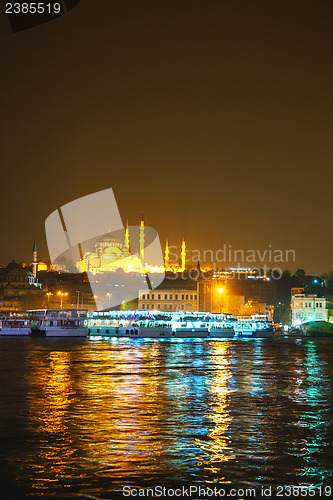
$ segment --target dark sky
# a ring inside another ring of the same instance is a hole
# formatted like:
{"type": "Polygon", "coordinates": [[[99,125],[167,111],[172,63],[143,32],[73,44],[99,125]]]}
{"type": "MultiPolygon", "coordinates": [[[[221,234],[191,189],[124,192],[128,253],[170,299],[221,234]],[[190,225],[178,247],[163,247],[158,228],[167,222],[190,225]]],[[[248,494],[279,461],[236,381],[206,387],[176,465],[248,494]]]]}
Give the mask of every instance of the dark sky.
{"type": "Polygon", "coordinates": [[[219,249],[225,244],[242,249],[296,249],[296,263],[282,266],[294,270],[300,267],[315,275],[332,269],[333,232],[332,225],[333,9],[332,0],[307,1],[141,0],[80,0],[79,4],[64,16],[38,27],[13,34],[3,9],[0,16],[1,92],[1,237],[0,262],[30,260],[33,240],[36,235],[40,258],[48,259],[44,230],[45,219],[53,210],[74,199],[105,188],[113,187],[123,221],[137,225],[144,210],[146,224],[157,229],[164,245],[165,238],[177,246],[185,233],[188,249],[219,249]]]}

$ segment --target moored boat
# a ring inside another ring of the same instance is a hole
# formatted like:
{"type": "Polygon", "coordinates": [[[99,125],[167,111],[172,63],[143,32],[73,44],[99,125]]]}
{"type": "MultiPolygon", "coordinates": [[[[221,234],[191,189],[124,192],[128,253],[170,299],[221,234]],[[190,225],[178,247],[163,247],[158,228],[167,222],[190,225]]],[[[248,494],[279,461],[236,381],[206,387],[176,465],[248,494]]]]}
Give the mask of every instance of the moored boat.
{"type": "Polygon", "coordinates": [[[207,313],[200,313],[196,312],[192,313],[153,311],[103,311],[101,312],[93,312],[87,320],[88,334],[88,338],[105,337],[149,338],[182,339],[215,339],[232,338],[234,335],[233,325],[228,323],[215,315],[207,313]]]}
{"type": "Polygon", "coordinates": [[[333,323],[332,323],[325,321],[312,321],[302,324],[302,330],[306,336],[310,337],[319,338],[333,338],[333,323]]]}
{"type": "Polygon", "coordinates": [[[238,337],[255,338],[269,338],[273,337],[274,333],[273,323],[268,322],[266,318],[259,315],[255,315],[248,317],[238,317],[235,326],[235,332],[238,337]]]}
{"type": "Polygon", "coordinates": [[[8,313],[2,316],[0,322],[0,336],[15,336],[24,337],[24,336],[28,337],[30,329],[30,318],[26,312],[16,312],[12,313],[8,313]]]}
{"type": "Polygon", "coordinates": [[[39,310],[29,311],[31,318],[29,335],[32,337],[86,337],[88,332],[85,322],[87,315],[87,310],[65,309],[45,309],[39,310]]]}
{"type": "Polygon", "coordinates": [[[232,324],[227,324],[226,322],[222,321],[210,321],[209,324],[209,337],[214,338],[233,338],[235,334],[235,332],[234,328],[232,324]]]}

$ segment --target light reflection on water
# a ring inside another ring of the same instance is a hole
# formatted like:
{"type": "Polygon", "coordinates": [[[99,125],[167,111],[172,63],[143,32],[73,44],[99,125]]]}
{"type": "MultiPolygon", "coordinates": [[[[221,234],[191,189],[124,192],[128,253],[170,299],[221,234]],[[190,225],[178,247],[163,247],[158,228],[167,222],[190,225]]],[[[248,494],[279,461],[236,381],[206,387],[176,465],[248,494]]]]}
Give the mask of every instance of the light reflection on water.
{"type": "Polygon", "coordinates": [[[245,486],[332,483],[332,377],[333,347],[327,341],[274,339],[210,342],[188,341],[162,342],[154,340],[122,340],[108,341],[29,339],[0,339],[0,371],[2,379],[0,406],[1,458],[5,475],[3,486],[9,498],[23,498],[24,493],[36,496],[65,495],[69,497],[110,498],[125,484],[144,486],[200,483],[245,486]]]}

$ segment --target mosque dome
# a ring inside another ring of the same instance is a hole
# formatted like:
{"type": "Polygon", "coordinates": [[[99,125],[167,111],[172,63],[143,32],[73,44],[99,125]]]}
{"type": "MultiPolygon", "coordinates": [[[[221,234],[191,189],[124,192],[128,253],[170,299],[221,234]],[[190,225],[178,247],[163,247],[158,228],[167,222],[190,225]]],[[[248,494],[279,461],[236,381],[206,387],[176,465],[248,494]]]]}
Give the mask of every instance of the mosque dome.
{"type": "Polygon", "coordinates": [[[102,237],[96,242],[95,246],[96,250],[109,248],[111,247],[115,247],[122,248],[123,246],[122,242],[117,238],[111,234],[110,235],[106,235],[102,237]]]}

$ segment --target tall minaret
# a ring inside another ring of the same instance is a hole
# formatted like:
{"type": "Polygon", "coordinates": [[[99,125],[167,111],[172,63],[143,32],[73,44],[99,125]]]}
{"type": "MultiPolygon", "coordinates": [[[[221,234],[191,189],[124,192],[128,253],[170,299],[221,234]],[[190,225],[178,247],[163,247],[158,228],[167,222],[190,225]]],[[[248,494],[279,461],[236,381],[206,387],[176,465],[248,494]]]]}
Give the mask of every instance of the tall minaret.
{"type": "Polygon", "coordinates": [[[169,269],[169,252],[168,243],[168,239],[166,240],[165,255],[165,260],[164,265],[165,271],[168,271],[169,269]]]}
{"type": "Polygon", "coordinates": [[[37,271],[38,267],[37,256],[37,250],[36,241],[34,241],[33,249],[32,254],[32,272],[34,277],[37,278],[37,271]]]}
{"type": "Polygon", "coordinates": [[[144,226],[143,211],[142,214],[140,229],[140,261],[142,266],[144,267],[145,262],[144,261],[144,245],[145,241],[144,226]]]}
{"type": "Polygon", "coordinates": [[[186,259],[186,246],[184,236],[182,240],[181,251],[181,268],[182,272],[185,271],[186,259]]]}
{"type": "Polygon", "coordinates": [[[131,255],[131,251],[129,238],[128,221],[127,219],[126,223],[125,234],[125,245],[127,250],[129,254],[130,255],[131,255]]]}

